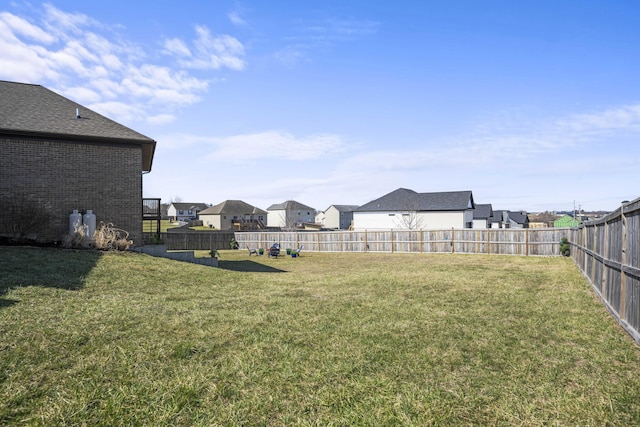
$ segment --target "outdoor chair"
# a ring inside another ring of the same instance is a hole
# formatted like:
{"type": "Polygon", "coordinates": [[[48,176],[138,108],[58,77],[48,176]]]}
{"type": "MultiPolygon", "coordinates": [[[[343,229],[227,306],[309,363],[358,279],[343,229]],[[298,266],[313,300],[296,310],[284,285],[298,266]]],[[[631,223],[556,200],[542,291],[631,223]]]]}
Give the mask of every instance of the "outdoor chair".
{"type": "Polygon", "coordinates": [[[250,257],[252,255],[250,254],[255,254],[257,256],[258,254],[257,249],[253,248],[248,248],[249,254],[250,257]]]}

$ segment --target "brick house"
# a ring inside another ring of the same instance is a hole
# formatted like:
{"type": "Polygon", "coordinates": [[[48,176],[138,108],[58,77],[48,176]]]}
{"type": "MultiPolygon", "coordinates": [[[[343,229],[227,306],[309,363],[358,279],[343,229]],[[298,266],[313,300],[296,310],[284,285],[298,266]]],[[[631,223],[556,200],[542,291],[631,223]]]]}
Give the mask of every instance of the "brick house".
{"type": "MultiPolygon", "coordinates": [[[[142,244],[142,174],[151,171],[156,142],[149,138],[78,104],[40,85],[0,81],[0,202],[3,206],[16,200],[28,200],[49,211],[51,219],[47,227],[31,238],[42,241],[59,241],[69,230],[69,215],[76,209],[82,212],[93,210],[98,222],[113,223],[115,227],[126,230],[135,244],[142,244]]],[[[0,233],[10,219],[4,209],[0,209],[0,233]]]]}

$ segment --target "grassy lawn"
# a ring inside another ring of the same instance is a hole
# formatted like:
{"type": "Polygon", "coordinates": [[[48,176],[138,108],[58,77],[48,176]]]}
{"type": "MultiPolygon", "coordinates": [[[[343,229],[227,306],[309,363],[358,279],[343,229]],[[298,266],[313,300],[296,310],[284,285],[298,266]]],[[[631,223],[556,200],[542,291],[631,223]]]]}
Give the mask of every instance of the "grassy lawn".
{"type": "Polygon", "coordinates": [[[299,259],[248,256],[248,251],[222,251],[218,269],[135,254],[0,247],[0,425],[264,425],[339,426],[362,425],[640,425],[640,349],[607,313],[569,259],[489,256],[394,254],[305,254],[299,259]]]}
{"type": "MultiPolygon", "coordinates": [[[[160,220],[160,233],[166,233],[168,229],[180,227],[177,223],[173,223],[169,220],[160,220]]],[[[155,221],[143,221],[143,232],[149,232],[154,233],[156,230],[156,225],[155,221]]],[[[193,230],[207,231],[216,230],[206,226],[194,226],[189,228],[193,230]]]]}

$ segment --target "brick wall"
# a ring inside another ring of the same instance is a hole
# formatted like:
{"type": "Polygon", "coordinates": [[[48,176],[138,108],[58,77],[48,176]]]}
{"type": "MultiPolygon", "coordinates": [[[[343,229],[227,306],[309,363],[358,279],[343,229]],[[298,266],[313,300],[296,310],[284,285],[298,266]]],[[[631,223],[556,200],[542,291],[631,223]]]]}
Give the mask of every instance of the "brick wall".
{"type": "MultiPolygon", "coordinates": [[[[58,240],[69,230],[69,214],[76,208],[82,213],[90,209],[95,213],[97,222],[113,223],[115,227],[128,231],[135,244],[142,244],[141,206],[142,202],[142,151],[140,146],[117,144],[105,145],[88,143],[14,138],[0,138],[0,200],[22,195],[38,201],[43,207],[48,205],[54,217],[48,230],[38,235],[38,239],[47,241],[58,240]]],[[[2,206],[0,206],[0,221],[6,221],[6,216],[2,216],[2,206]]]]}

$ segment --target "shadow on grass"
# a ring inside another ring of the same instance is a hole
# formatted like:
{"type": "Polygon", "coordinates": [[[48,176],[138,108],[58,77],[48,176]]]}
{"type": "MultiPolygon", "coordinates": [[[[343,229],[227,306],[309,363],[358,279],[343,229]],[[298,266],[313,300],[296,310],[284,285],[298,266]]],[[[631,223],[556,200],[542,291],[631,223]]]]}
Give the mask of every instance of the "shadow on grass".
{"type": "Polygon", "coordinates": [[[18,301],[2,298],[10,289],[19,287],[34,286],[72,290],[77,290],[83,288],[85,282],[85,278],[94,267],[101,256],[101,252],[85,250],[70,250],[50,248],[22,247],[0,247],[0,309],[14,304],[18,301]]]}
{"type": "Polygon", "coordinates": [[[250,272],[273,273],[283,273],[287,271],[279,269],[273,267],[256,262],[247,260],[232,261],[218,260],[218,268],[232,271],[243,272],[250,272]]]}

